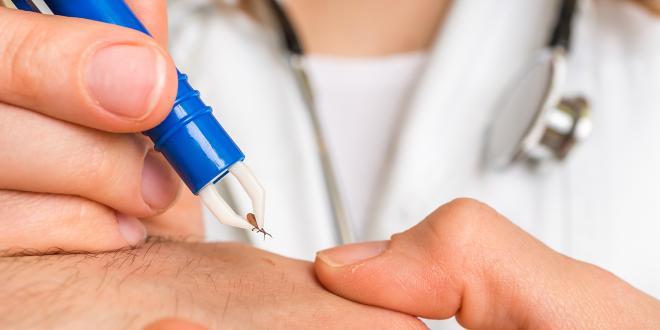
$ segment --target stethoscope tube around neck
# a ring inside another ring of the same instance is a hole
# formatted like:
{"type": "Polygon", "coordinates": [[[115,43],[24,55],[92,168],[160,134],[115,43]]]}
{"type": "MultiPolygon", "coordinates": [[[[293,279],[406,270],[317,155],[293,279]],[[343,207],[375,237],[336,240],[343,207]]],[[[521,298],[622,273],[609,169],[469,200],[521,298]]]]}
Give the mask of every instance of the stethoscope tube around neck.
{"type": "Polygon", "coordinates": [[[282,42],[288,54],[288,64],[300,89],[305,107],[312,125],[327,196],[335,228],[335,235],[338,243],[347,244],[355,242],[356,237],[342,192],[339,186],[334,164],[329,153],[321,122],[317,112],[313,90],[304,67],[303,58],[305,51],[293,25],[284,9],[277,0],[267,0],[267,4],[280,31],[282,42]]]}
{"type": "MultiPolygon", "coordinates": [[[[354,241],[355,237],[348,214],[347,209],[342,197],[328,151],[314,103],[313,91],[309,83],[304,67],[302,59],[305,54],[304,48],[294,27],[282,5],[276,0],[267,0],[266,3],[274,20],[275,25],[280,31],[281,42],[288,53],[289,64],[300,88],[313,126],[326,187],[338,238],[341,243],[349,243],[354,241]]],[[[579,0],[562,0],[559,8],[555,25],[546,47],[554,50],[558,50],[565,55],[570,49],[573,22],[578,6],[579,0]]]]}
{"type": "Polygon", "coordinates": [[[561,6],[553,32],[547,46],[553,48],[563,48],[567,53],[570,49],[572,33],[573,21],[576,14],[578,4],[578,0],[563,0],[561,6]]]}

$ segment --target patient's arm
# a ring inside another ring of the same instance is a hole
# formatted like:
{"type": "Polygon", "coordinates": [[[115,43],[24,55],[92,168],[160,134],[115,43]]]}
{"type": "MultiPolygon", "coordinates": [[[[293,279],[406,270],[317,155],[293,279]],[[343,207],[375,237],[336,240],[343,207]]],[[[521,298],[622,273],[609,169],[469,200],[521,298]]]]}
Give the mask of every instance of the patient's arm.
{"type": "Polygon", "coordinates": [[[160,318],[175,317],[196,322],[212,328],[313,328],[318,327],[341,328],[421,328],[421,323],[409,316],[362,305],[345,300],[323,290],[316,281],[309,263],[288,259],[239,244],[200,244],[164,242],[151,242],[138,249],[111,253],[95,254],[0,257],[0,328],[124,329],[138,329],[160,318]]]}

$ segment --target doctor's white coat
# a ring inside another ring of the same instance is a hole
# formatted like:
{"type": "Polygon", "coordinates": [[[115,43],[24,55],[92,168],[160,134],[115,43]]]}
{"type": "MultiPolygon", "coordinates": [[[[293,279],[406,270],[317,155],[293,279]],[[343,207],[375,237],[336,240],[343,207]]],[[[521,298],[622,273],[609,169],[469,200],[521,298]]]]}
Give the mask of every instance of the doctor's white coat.
{"type": "MultiPolygon", "coordinates": [[[[496,105],[512,80],[543,46],[553,24],[557,1],[519,0],[456,0],[438,37],[427,66],[411,99],[382,182],[382,193],[375,197],[375,206],[367,239],[384,239],[417,223],[438,206],[457,197],[472,197],[488,203],[530,233],[558,251],[605,268],[652,295],[660,298],[660,21],[628,1],[608,0],[586,1],[576,26],[569,66],[567,95],[577,91],[588,95],[593,105],[594,129],[592,136],[564,163],[541,172],[518,166],[501,173],[484,171],[480,164],[484,132],[496,105]]],[[[177,63],[215,110],[215,114],[247,155],[247,161],[267,190],[267,227],[275,238],[264,241],[257,235],[222,226],[213,220],[207,221],[210,240],[251,240],[256,246],[291,257],[312,259],[316,251],[337,244],[310,123],[299,92],[279,50],[273,46],[272,35],[245,16],[207,0],[185,0],[171,3],[172,51],[177,63]]],[[[250,205],[233,181],[226,184],[233,200],[244,210],[250,205]]]]}

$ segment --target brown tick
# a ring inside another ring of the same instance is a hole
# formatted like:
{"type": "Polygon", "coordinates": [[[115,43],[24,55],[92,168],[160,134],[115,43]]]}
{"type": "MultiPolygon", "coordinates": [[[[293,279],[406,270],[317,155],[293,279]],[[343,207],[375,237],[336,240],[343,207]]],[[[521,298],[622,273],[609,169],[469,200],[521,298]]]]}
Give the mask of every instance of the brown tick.
{"type": "Polygon", "coordinates": [[[253,232],[262,233],[264,236],[264,240],[266,236],[272,237],[272,235],[267,232],[262,228],[259,228],[255,215],[252,213],[248,213],[246,217],[247,221],[253,226],[252,230],[253,232]]]}

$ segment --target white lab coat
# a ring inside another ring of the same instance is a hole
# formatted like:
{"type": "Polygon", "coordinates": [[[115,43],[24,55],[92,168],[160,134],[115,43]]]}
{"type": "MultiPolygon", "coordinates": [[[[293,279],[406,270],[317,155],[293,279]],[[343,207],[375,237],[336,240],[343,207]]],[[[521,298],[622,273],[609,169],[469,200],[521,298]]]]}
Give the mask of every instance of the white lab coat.
{"type": "MultiPolygon", "coordinates": [[[[628,1],[610,0],[586,1],[575,30],[573,52],[569,61],[568,94],[581,91],[589,96],[593,104],[594,134],[561,165],[536,173],[520,165],[502,173],[486,172],[480,165],[483,137],[491,115],[510,82],[544,44],[553,23],[557,1],[504,0],[457,0],[438,36],[428,64],[411,99],[383,182],[382,194],[377,197],[367,239],[384,239],[417,223],[438,206],[458,196],[474,197],[491,205],[527,231],[561,253],[602,266],[647,292],[660,298],[660,21],[628,1]]],[[[247,156],[247,161],[267,190],[267,228],[275,238],[264,241],[259,236],[208,222],[209,238],[249,240],[259,247],[292,257],[311,259],[316,251],[337,244],[310,122],[298,91],[280,53],[273,47],[269,34],[233,10],[219,10],[207,0],[186,0],[171,3],[172,52],[180,68],[190,74],[191,80],[247,156]]],[[[230,194],[244,210],[250,205],[233,182],[228,182],[230,194]]]]}

